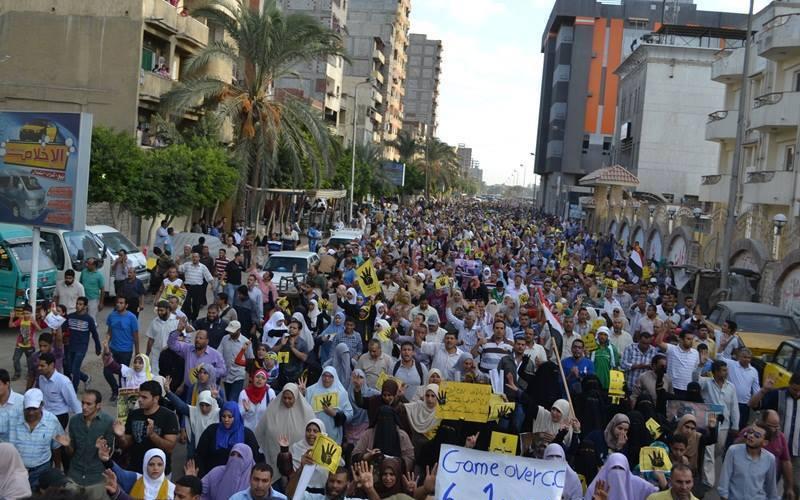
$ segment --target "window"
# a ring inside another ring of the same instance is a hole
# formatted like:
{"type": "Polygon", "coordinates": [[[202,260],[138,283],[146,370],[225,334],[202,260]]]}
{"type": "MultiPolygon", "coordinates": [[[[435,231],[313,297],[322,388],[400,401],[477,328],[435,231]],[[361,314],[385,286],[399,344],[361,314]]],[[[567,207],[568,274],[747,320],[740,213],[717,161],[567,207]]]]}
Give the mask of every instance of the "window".
{"type": "Polygon", "coordinates": [[[64,252],[59,238],[57,234],[48,232],[41,232],[41,248],[46,255],[53,261],[58,269],[64,269],[64,252]]]}
{"type": "Polygon", "coordinates": [[[155,62],[156,58],[155,56],[155,52],[147,48],[143,48],[142,50],[141,69],[148,71],[152,71],[155,66],[155,62]]]}
{"type": "Polygon", "coordinates": [[[582,146],[583,152],[584,154],[588,152],[590,141],[589,135],[584,135],[582,146]]]}
{"type": "Polygon", "coordinates": [[[800,71],[795,71],[793,77],[793,91],[798,92],[800,92],[800,71]]]}
{"type": "Polygon", "coordinates": [[[786,171],[793,171],[794,169],[795,145],[785,146],[784,167],[786,171]]]}

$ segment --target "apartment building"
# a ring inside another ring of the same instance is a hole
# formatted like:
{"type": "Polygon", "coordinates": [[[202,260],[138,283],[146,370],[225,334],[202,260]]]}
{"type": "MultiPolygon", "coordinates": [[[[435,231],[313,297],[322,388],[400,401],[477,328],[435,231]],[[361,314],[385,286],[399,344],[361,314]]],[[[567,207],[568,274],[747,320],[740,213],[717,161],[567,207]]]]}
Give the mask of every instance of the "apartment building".
{"type": "Polygon", "coordinates": [[[742,15],[698,10],[693,0],[627,0],[611,3],[594,0],[556,0],[542,38],[543,67],[535,165],[535,173],[542,177],[541,199],[544,210],[566,214],[572,204],[577,208],[579,194],[574,187],[581,177],[610,163],[614,135],[618,125],[616,120],[619,82],[616,70],[621,62],[633,52],[640,37],[659,30],[662,25],[744,28],[746,17],[742,15]]]}
{"type": "Polygon", "coordinates": [[[462,172],[466,173],[473,165],[473,160],[472,153],[473,151],[471,147],[467,147],[464,143],[459,143],[456,149],[456,153],[462,172]]]}
{"type": "Polygon", "coordinates": [[[348,35],[345,47],[351,63],[345,65],[344,90],[356,114],[356,131],[352,129],[353,116],[349,116],[345,136],[352,138],[355,132],[358,143],[367,140],[385,144],[385,156],[393,160],[400,158],[396,149],[386,144],[395,140],[403,124],[403,99],[405,87],[411,0],[350,0],[348,6],[348,35]]]}
{"type": "MultiPolygon", "coordinates": [[[[183,78],[186,60],[207,44],[224,36],[222,29],[215,29],[190,16],[182,3],[162,0],[64,0],[57,2],[21,2],[13,0],[0,0],[0,43],[3,59],[0,63],[0,97],[3,109],[94,113],[94,124],[132,133],[139,131],[138,137],[145,144],[151,144],[150,123],[152,115],[158,111],[161,96],[183,78]]],[[[232,72],[230,64],[215,62],[207,68],[211,74],[230,79],[232,72]]],[[[196,121],[198,114],[188,112],[183,118],[196,121]]]]}
{"type": "Polygon", "coordinates": [[[745,38],[745,30],[696,27],[665,26],[656,33],[646,35],[637,42],[635,50],[622,62],[615,72],[619,79],[617,113],[619,125],[615,131],[611,157],[613,165],[620,165],[639,178],[639,184],[636,189],[636,197],[658,203],[697,204],[702,176],[715,172],[719,157],[718,145],[705,140],[705,135],[696,133],[704,128],[708,115],[724,106],[725,85],[711,79],[711,67],[721,47],[741,47],[745,38]]]}
{"type": "Polygon", "coordinates": [[[403,129],[411,133],[415,137],[422,138],[435,137],[438,124],[437,114],[442,55],[443,48],[441,40],[428,39],[427,35],[411,33],[409,37],[408,62],[405,95],[403,99],[404,111],[403,129]]]}
{"type": "Polygon", "coordinates": [[[700,199],[710,204],[715,234],[722,235],[731,181],[740,96],[741,91],[747,92],[744,115],[745,131],[737,184],[736,229],[730,245],[718,239],[710,241],[704,253],[715,260],[728,258],[732,267],[738,267],[761,273],[761,300],[783,307],[792,312],[796,320],[800,320],[800,192],[798,145],[800,141],[800,3],[775,1],[754,15],[754,34],[747,77],[743,80],[744,48],[721,51],[712,66],[712,79],[725,85],[724,106],[709,115],[705,133],[707,139],[719,144],[720,157],[718,170],[702,179],[700,199]],[[723,255],[723,249],[728,249],[728,255],[723,255]]]}
{"type": "MultiPolygon", "coordinates": [[[[293,70],[295,75],[279,79],[276,83],[276,87],[308,100],[311,105],[324,112],[325,118],[332,128],[342,134],[341,121],[343,83],[344,79],[344,58],[337,56],[330,56],[323,60],[317,60],[300,63],[293,70]]],[[[344,37],[347,31],[347,0],[281,0],[280,3],[285,12],[309,15],[318,20],[320,24],[340,34],[344,37]]]]}

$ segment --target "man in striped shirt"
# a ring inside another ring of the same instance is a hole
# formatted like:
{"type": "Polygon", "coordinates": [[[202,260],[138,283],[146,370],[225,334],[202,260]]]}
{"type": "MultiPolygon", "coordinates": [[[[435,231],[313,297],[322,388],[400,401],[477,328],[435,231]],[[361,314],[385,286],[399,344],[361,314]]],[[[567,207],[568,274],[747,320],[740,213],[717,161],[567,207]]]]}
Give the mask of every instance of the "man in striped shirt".
{"type": "Polygon", "coordinates": [[[195,252],[191,257],[191,262],[186,262],[181,265],[179,271],[184,274],[184,283],[187,289],[187,295],[182,308],[186,314],[190,321],[194,322],[197,318],[201,309],[206,291],[207,284],[212,282],[213,278],[210,272],[206,266],[200,262],[200,254],[195,252]]]}
{"type": "Polygon", "coordinates": [[[512,353],[512,348],[510,344],[506,342],[506,326],[504,322],[500,320],[495,320],[493,324],[493,334],[491,339],[480,338],[472,351],[473,358],[479,356],[479,368],[482,372],[487,373],[496,369],[502,358],[512,353]]]}
{"type": "Polygon", "coordinates": [[[220,248],[217,259],[214,262],[214,276],[215,278],[213,288],[214,296],[223,291],[222,283],[225,277],[225,269],[229,261],[227,257],[225,248],[220,248]]]}

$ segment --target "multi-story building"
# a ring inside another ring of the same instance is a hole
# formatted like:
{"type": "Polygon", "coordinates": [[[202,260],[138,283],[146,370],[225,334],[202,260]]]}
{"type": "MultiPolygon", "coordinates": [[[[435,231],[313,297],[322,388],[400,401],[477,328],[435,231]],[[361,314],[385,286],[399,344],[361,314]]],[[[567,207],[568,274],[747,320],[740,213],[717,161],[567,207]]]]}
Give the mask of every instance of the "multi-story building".
{"type": "Polygon", "coordinates": [[[473,166],[472,148],[468,147],[465,144],[461,143],[457,145],[456,153],[458,158],[459,164],[463,173],[467,173],[473,166]]]}
{"type": "Polygon", "coordinates": [[[638,177],[639,183],[636,189],[639,198],[647,196],[649,200],[673,203],[697,203],[701,176],[715,172],[719,156],[718,147],[696,131],[705,127],[708,114],[722,108],[725,92],[724,85],[711,80],[711,66],[721,46],[732,47],[742,46],[745,34],[743,30],[684,27],[668,26],[653,34],[646,35],[638,42],[635,50],[616,69],[619,80],[617,111],[618,126],[615,131],[611,159],[611,164],[619,164],[638,177]]]}
{"type": "MultiPolygon", "coordinates": [[[[315,107],[323,111],[326,119],[337,132],[341,132],[340,116],[341,118],[344,63],[343,57],[330,56],[324,59],[309,61],[297,64],[293,71],[295,75],[285,77],[278,80],[276,87],[287,91],[306,99],[315,107]]],[[[287,13],[298,13],[308,15],[318,20],[320,24],[344,36],[346,36],[347,0],[281,0],[280,4],[287,13]]]]}
{"type": "MultiPolygon", "coordinates": [[[[403,98],[405,86],[407,59],[409,20],[411,0],[350,0],[348,7],[348,35],[345,47],[351,63],[345,65],[344,91],[352,102],[356,118],[357,140],[368,139],[386,144],[395,140],[403,124],[403,98]],[[372,90],[356,91],[361,84],[365,87],[371,86],[372,90]]],[[[387,145],[384,152],[388,159],[399,159],[397,149],[387,145]]],[[[345,137],[353,133],[352,125],[346,125],[345,137]]],[[[349,114],[348,124],[354,121],[349,114]]]]}
{"type": "Polygon", "coordinates": [[[541,199],[545,210],[566,214],[568,205],[577,204],[579,194],[572,189],[581,177],[609,163],[614,135],[616,128],[618,77],[615,72],[620,63],[634,50],[638,39],[666,25],[742,28],[745,24],[745,15],[699,11],[692,0],[670,0],[662,2],[650,0],[622,0],[615,4],[592,0],[556,0],[542,38],[542,51],[544,58],[535,164],[535,173],[542,177],[541,199]]]}
{"type": "Polygon", "coordinates": [[[403,129],[419,138],[435,137],[438,124],[437,119],[437,113],[442,54],[442,41],[429,39],[425,34],[413,34],[409,36],[408,62],[405,95],[403,99],[404,111],[403,129]]]}
{"type": "MultiPolygon", "coordinates": [[[[164,0],[65,0],[55,3],[0,0],[0,43],[3,59],[0,63],[0,99],[5,109],[74,112],[81,111],[93,113],[95,124],[133,133],[139,129],[139,136],[146,145],[150,140],[149,126],[152,115],[158,111],[161,96],[184,77],[185,62],[210,41],[224,38],[223,31],[190,16],[183,7],[164,0]]],[[[231,78],[232,68],[229,63],[214,60],[208,69],[211,74],[227,79],[231,78]]],[[[184,119],[197,119],[197,114],[188,112],[184,119]]]]}
{"type": "Polygon", "coordinates": [[[727,258],[732,267],[746,268],[761,274],[761,300],[785,307],[800,321],[800,170],[797,147],[800,142],[800,3],[774,1],[754,16],[753,27],[757,32],[753,37],[747,77],[743,80],[744,48],[721,51],[712,66],[712,79],[725,85],[724,106],[709,115],[705,135],[708,140],[718,143],[720,157],[718,170],[702,179],[700,199],[712,205],[712,237],[706,243],[703,254],[710,263],[727,258]],[[722,239],[733,168],[738,168],[736,219],[735,233],[729,242],[722,239]],[[745,127],[739,165],[733,164],[741,91],[747,92],[744,119],[745,127]]]}

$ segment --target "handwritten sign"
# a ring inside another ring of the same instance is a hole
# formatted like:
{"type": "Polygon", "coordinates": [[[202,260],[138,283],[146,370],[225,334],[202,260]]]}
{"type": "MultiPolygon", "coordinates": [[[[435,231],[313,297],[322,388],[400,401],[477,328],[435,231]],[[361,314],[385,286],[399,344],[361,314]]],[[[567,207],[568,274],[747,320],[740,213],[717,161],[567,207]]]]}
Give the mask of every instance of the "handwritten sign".
{"type": "Polygon", "coordinates": [[[561,499],[566,476],[565,465],[561,463],[481,451],[443,444],[440,450],[439,469],[436,477],[435,496],[436,500],[555,499],[561,499]]]}
{"type": "Polygon", "coordinates": [[[663,448],[654,446],[640,448],[640,468],[641,472],[649,472],[658,471],[667,472],[671,470],[672,465],[666,450],[663,448]]]}
{"type": "Polygon", "coordinates": [[[333,408],[338,408],[339,402],[339,394],[336,392],[330,392],[328,393],[318,394],[312,397],[312,408],[315,412],[319,412],[323,411],[326,406],[333,408]]]}
{"type": "Polygon", "coordinates": [[[325,468],[334,474],[340,462],[342,452],[342,448],[333,439],[321,434],[317,436],[312,452],[312,459],[314,463],[325,468]]]}
{"type": "Polygon", "coordinates": [[[653,439],[656,439],[661,436],[662,430],[660,425],[655,419],[651,418],[645,422],[646,427],[650,433],[653,439]]]}
{"type": "Polygon", "coordinates": [[[492,391],[491,386],[486,384],[477,384],[458,382],[446,382],[440,386],[439,396],[445,401],[437,407],[437,418],[444,420],[461,420],[484,423],[488,421],[490,402],[492,391]]]}
{"type": "Polygon", "coordinates": [[[401,380],[395,377],[388,375],[385,371],[381,371],[377,379],[376,384],[376,389],[381,390],[385,381],[389,380],[393,380],[397,383],[400,388],[405,384],[401,380]]]}
{"type": "Polygon", "coordinates": [[[489,403],[490,409],[488,420],[493,421],[498,420],[501,414],[513,413],[516,404],[512,402],[507,402],[498,394],[491,394],[489,403]]]}
{"type": "Polygon", "coordinates": [[[368,297],[378,295],[381,291],[380,282],[370,258],[357,269],[357,282],[363,294],[368,297]]]}
{"type": "Polygon", "coordinates": [[[519,437],[517,435],[498,432],[492,432],[490,440],[489,451],[495,453],[501,453],[509,455],[516,455],[517,445],[519,437]]]}

